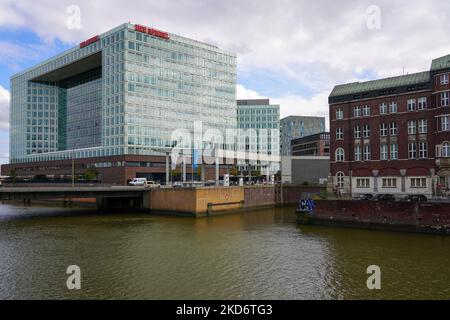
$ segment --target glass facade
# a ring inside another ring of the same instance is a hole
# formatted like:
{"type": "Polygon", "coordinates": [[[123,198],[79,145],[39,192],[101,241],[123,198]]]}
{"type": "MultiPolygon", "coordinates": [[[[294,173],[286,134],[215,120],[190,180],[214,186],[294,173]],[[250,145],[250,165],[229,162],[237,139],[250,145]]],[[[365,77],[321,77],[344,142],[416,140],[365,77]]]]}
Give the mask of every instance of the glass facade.
{"type": "Polygon", "coordinates": [[[222,130],[235,129],[237,125],[235,92],[236,82],[236,56],[211,45],[171,34],[167,39],[138,31],[133,24],[124,24],[99,36],[95,41],[85,46],[78,46],[12,77],[11,82],[11,128],[10,145],[11,163],[66,159],[129,154],[160,155],[158,148],[172,145],[171,136],[173,130],[181,128],[193,131],[195,121],[201,121],[204,129],[212,128],[222,130]]]}
{"type": "MultiPolygon", "coordinates": [[[[267,154],[273,156],[279,156],[280,151],[279,136],[280,112],[280,105],[270,105],[269,100],[238,100],[237,107],[237,119],[238,127],[241,131],[238,138],[238,151],[267,154]]],[[[272,162],[269,166],[269,172],[276,173],[279,169],[279,162],[272,162]]],[[[252,166],[252,170],[261,170],[265,166],[260,166],[256,164],[252,166]]]]}
{"type": "Polygon", "coordinates": [[[67,121],[66,130],[66,149],[71,150],[77,148],[85,148],[101,146],[101,124],[102,120],[101,95],[102,80],[99,79],[78,85],[67,90],[67,108],[66,117],[67,121]]]}

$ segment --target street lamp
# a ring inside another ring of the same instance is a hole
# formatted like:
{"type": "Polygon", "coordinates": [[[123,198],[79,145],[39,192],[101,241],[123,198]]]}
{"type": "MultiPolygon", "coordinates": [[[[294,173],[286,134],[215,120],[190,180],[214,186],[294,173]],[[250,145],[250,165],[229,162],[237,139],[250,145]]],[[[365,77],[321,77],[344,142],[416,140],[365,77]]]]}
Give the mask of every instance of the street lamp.
{"type": "Polygon", "coordinates": [[[72,187],[75,187],[75,149],[79,141],[79,140],[80,139],[76,140],[73,147],[72,148],[72,187]]]}

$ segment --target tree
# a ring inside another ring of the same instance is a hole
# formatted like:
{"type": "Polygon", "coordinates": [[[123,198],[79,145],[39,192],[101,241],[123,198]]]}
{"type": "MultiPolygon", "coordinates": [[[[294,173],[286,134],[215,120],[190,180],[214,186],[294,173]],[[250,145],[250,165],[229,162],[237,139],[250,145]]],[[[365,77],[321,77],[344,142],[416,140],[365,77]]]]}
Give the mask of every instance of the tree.
{"type": "Polygon", "coordinates": [[[200,166],[198,166],[196,170],[197,176],[200,177],[201,177],[202,173],[202,167],[200,166]]]}
{"type": "Polygon", "coordinates": [[[89,181],[94,180],[96,180],[99,174],[97,168],[90,168],[88,169],[87,169],[83,176],[84,179],[89,181]]]}
{"type": "Polygon", "coordinates": [[[9,174],[10,178],[14,185],[15,183],[16,185],[17,178],[17,174],[15,169],[12,169],[9,174]]]}
{"type": "Polygon", "coordinates": [[[179,168],[178,167],[176,168],[175,169],[171,171],[172,178],[175,179],[180,177],[181,176],[181,172],[179,168]]]}
{"type": "Polygon", "coordinates": [[[252,176],[259,177],[261,176],[261,170],[255,170],[254,172],[253,170],[252,176]]]}
{"type": "Polygon", "coordinates": [[[233,166],[230,170],[230,175],[233,176],[237,176],[239,175],[239,171],[236,166],[233,166]]]}

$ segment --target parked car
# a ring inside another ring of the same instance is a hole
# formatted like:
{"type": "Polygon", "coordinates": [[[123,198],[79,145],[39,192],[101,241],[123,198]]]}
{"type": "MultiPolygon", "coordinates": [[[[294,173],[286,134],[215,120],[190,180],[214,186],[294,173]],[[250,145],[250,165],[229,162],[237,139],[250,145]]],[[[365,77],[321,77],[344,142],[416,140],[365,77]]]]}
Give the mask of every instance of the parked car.
{"type": "Polygon", "coordinates": [[[372,201],[395,201],[396,199],[394,195],[390,194],[379,194],[372,198],[372,201]]]}
{"type": "Polygon", "coordinates": [[[148,188],[160,188],[161,186],[161,185],[154,181],[147,181],[146,186],[148,188]]]}
{"type": "Polygon", "coordinates": [[[183,188],[183,186],[184,186],[182,182],[178,181],[173,183],[173,188],[183,188]]]}
{"type": "Polygon", "coordinates": [[[358,195],[358,196],[354,198],[354,200],[358,200],[365,201],[371,200],[373,199],[373,195],[369,194],[362,194],[358,195]]]}
{"type": "Polygon", "coordinates": [[[427,202],[428,200],[426,196],[424,195],[418,194],[420,195],[410,195],[406,196],[403,200],[409,202],[427,202]]]}
{"type": "Polygon", "coordinates": [[[147,179],[145,178],[135,178],[131,180],[128,184],[132,186],[146,186],[147,184],[147,179]]]}
{"type": "Polygon", "coordinates": [[[210,186],[214,186],[216,185],[216,181],[214,180],[209,180],[207,181],[206,181],[204,185],[207,187],[210,186]]]}

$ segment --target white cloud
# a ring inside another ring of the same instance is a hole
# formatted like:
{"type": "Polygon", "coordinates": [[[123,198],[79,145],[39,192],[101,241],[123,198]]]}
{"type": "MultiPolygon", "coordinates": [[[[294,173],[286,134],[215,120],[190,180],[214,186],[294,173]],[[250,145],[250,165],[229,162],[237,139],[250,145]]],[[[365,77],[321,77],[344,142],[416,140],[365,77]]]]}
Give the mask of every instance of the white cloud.
{"type": "Polygon", "coordinates": [[[335,1],[280,0],[275,3],[268,0],[210,0],[146,1],[134,6],[122,1],[91,0],[65,1],[40,0],[38,5],[30,5],[28,1],[3,0],[0,6],[0,26],[11,28],[27,28],[37,33],[46,42],[51,42],[56,38],[73,44],[125,22],[141,23],[196,39],[215,43],[224,48],[237,52],[240,71],[250,71],[262,68],[282,73],[292,81],[317,93],[327,90],[335,84],[346,82],[353,78],[363,70],[371,70],[379,76],[401,74],[403,67],[409,72],[421,71],[429,67],[431,59],[450,52],[450,2],[438,0],[423,1],[389,0],[378,0],[376,4],[381,9],[381,30],[371,30],[367,28],[367,8],[375,3],[371,0],[353,1],[349,0],[335,1]],[[68,18],[67,7],[72,4],[79,6],[81,15],[81,29],[68,30],[66,24],[68,18]]]}
{"type": "Polygon", "coordinates": [[[9,128],[9,110],[10,96],[10,92],[0,85],[0,130],[5,130],[9,128]]]}
{"type": "Polygon", "coordinates": [[[237,99],[244,99],[242,100],[249,99],[262,99],[267,98],[261,95],[257,92],[256,91],[245,88],[243,85],[238,84],[237,87],[236,93],[237,97],[237,99]]]}
{"type": "MultiPolygon", "coordinates": [[[[282,118],[293,115],[312,116],[317,116],[329,118],[328,106],[327,102],[329,91],[324,91],[307,98],[297,95],[291,95],[270,99],[271,104],[280,105],[280,117],[282,118]]],[[[237,84],[237,99],[261,99],[268,98],[255,91],[245,88],[242,84],[237,84]]],[[[327,128],[328,130],[328,123],[327,128]]]]}
{"type": "MultiPolygon", "coordinates": [[[[327,115],[327,97],[334,85],[373,75],[380,77],[401,74],[403,68],[410,73],[428,69],[432,59],[450,53],[450,2],[439,0],[420,1],[362,0],[357,2],[350,0],[335,1],[281,0],[275,2],[267,0],[180,0],[166,1],[154,0],[142,1],[136,6],[124,1],[88,0],[40,0],[38,5],[31,6],[28,1],[2,0],[0,4],[0,27],[12,29],[26,28],[35,32],[48,44],[57,39],[75,44],[127,21],[148,25],[188,37],[213,43],[237,53],[239,73],[249,74],[261,70],[284,76],[292,85],[289,91],[281,86],[270,91],[272,101],[281,104],[282,114],[327,115]],[[66,27],[68,5],[79,5],[81,12],[81,30],[70,30],[66,27]],[[381,13],[381,30],[371,30],[367,28],[367,8],[374,4],[380,7],[381,13]],[[303,89],[291,91],[296,86],[303,89]]],[[[238,86],[238,98],[259,98],[269,93],[258,92],[261,84],[266,83],[266,78],[252,80],[253,88],[238,86]]]]}

